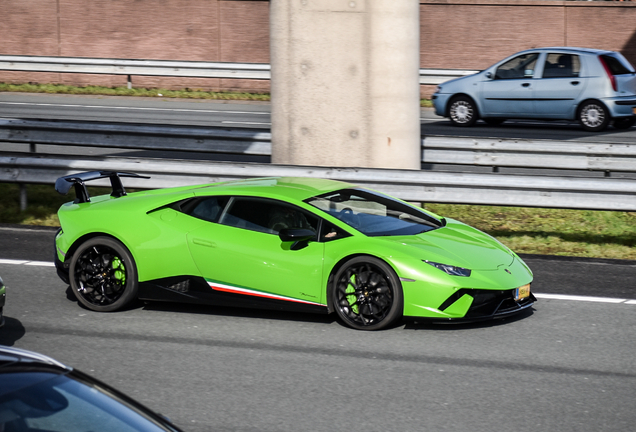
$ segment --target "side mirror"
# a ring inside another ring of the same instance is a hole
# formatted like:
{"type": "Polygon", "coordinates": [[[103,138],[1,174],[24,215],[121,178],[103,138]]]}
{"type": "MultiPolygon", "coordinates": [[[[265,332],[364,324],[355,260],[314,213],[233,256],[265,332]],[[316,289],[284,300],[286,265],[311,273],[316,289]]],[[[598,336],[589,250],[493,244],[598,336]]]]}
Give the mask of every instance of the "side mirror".
{"type": "Polygon", "coordinates": [[[492,72],[487,72],[485,76],[487,77],[485,78],[492,79],[493,75],[492,72]]]}
{"type": "Polygon", "coordinates": [[[279,231],[279,237],[282,242],[294,242],[291,246],[290,250],[298,250],[303,248],[307,246],[308,241],[315,238],[316,234],[313,230],[304,228],[286,228],[279,231]]]}

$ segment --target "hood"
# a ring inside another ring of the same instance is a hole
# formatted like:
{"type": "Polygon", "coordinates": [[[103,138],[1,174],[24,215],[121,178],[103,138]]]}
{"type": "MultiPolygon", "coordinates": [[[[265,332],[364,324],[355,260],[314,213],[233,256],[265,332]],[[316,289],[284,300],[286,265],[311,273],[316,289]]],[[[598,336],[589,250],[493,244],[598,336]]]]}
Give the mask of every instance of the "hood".
{"type": "Polygon", "coordinates": [[[440,84],[439,85],[444,91],[446,94],[446,87],[452,88],[456,86],[463,86],[467,83],[474,82],[472,81],[484,79],[480,77],[483,75],[484,71],[481,71],[473,74],[451,79],[440,84]]]}
{"type": "Polygon", "coordinates": [[[476,270],[494,270],[503,265],[509,266],[514,260],[515,254],[509,249],[490,236],[476,229],[462,223],[448,219],[447,226],[417,235],[384,237],[382,239],[410,249],[404,252],[411,256],[417,256],[421,259],[476,270]]]}

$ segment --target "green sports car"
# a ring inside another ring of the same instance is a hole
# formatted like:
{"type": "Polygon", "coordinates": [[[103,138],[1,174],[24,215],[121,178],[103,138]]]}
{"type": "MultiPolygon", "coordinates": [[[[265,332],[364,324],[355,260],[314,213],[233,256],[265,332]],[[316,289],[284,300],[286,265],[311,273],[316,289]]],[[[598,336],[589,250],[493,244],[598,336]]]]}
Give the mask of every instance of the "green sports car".
{"type": "Polygon", "coordinates": [[[61,227],[55,239],[56,266],[61,279],[70,285],[79,302],[93,311],[116,311],[136,299],[252,307],[325,313],[335,312],[343,323],[355,329],[378,330],[393,325],[404,317],[440,321],[500,318],[528,309],[536,300],[530,290],[532,272],[515,253],[487,234],[455,220],[441,217],[395,198],[345,182],[306,178],[263,178],[126,193],[121,177],[142,177],[132,173],[94,171],[60,177],[55,189],[64,195],[74,187],[76,200],[62,205],[58,213],[61,227]],[[113,191],[110,195],[90,197],[84,184],[89,180],[110,177],[113,191]]]}

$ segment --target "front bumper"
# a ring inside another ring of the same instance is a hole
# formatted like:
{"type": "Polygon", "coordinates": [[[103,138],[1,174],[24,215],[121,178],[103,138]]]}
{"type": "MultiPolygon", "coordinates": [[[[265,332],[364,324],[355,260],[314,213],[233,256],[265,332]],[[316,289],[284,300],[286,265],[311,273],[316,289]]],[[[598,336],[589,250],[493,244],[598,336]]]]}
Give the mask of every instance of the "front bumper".
{"type": "Polygon", "coordinates": [[[505,318],[515,315],[533,306],[537,300],[535,296],[530,292],[529,296],[520,300],[515,300],[514,295],[515,290],[460,289],[450,297],[440,306],[439,310],[443,312],[463,303],[471,302],[467,312],[461,317],[450,317],[446,318],[442,317],[433,318],[429,317],[421,319],[429,321],[463,323],[505,318]]]}
{"type": "Polygon", "coordinates": [[[432,101],[436,115],[443,117],[447,117],[447,112],[446,108],[448,101],[452,95],[448,93],[434,93],[432,96],[432,101]]]}

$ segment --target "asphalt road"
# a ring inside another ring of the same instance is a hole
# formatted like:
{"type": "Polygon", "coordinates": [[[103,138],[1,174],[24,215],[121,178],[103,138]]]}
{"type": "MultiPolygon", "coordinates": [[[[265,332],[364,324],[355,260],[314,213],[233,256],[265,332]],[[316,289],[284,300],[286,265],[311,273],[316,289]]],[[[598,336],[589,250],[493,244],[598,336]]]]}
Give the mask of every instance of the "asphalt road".
{"type": "MultiPolygon", "coordinates": [[[[125,97],[61,95],[12,93],[0,93],[0,117],[10,118],[51,119],[169,124],[182,125],[269,129],[271,125],[270,106],[268,102],[248,102],[125,97]]],[[[423,108],[421,112],[422,134],[429,135],[540,139],[581,142],[618,143],[636,143],[636,127],[626,130],[616,130],[611,127],[601,133],[591,133],[583,131],[575,122],[548,122],[511,120],[498,127],[491,127],[482,122],[471,128],[459,128],[451,126],[449,121],[435,115],[431,108],[423,108]]]]}
{"type": "MultiPolygon", "coordinates": [[[[636,302],[607,303],[601,297],[584,301],[541,298],[530,313],[500,322],[466,325],[439,325],[408,323],[383,332],[359,332],[344,327],[329,316],[150,303],[116,313],[96,313],[80,308],[67,286],[58,279],[48,257],[54,230],[2,226],[0,232],[0,273],[8,287],[5,328],[0,331],[0,343],[42,352],[100,378],[164,414],[188,431],[388,431],[613,431],[631,430],[636,421],[633,400],[636,383],[634,344],[636,337],[636,302]]],[[[633,262],[525,257],[535,272],[534,290],[538,293],[562,293],[614,297],[624,292],[623,299],[635,299],[636,266],[633,262]]]]}

